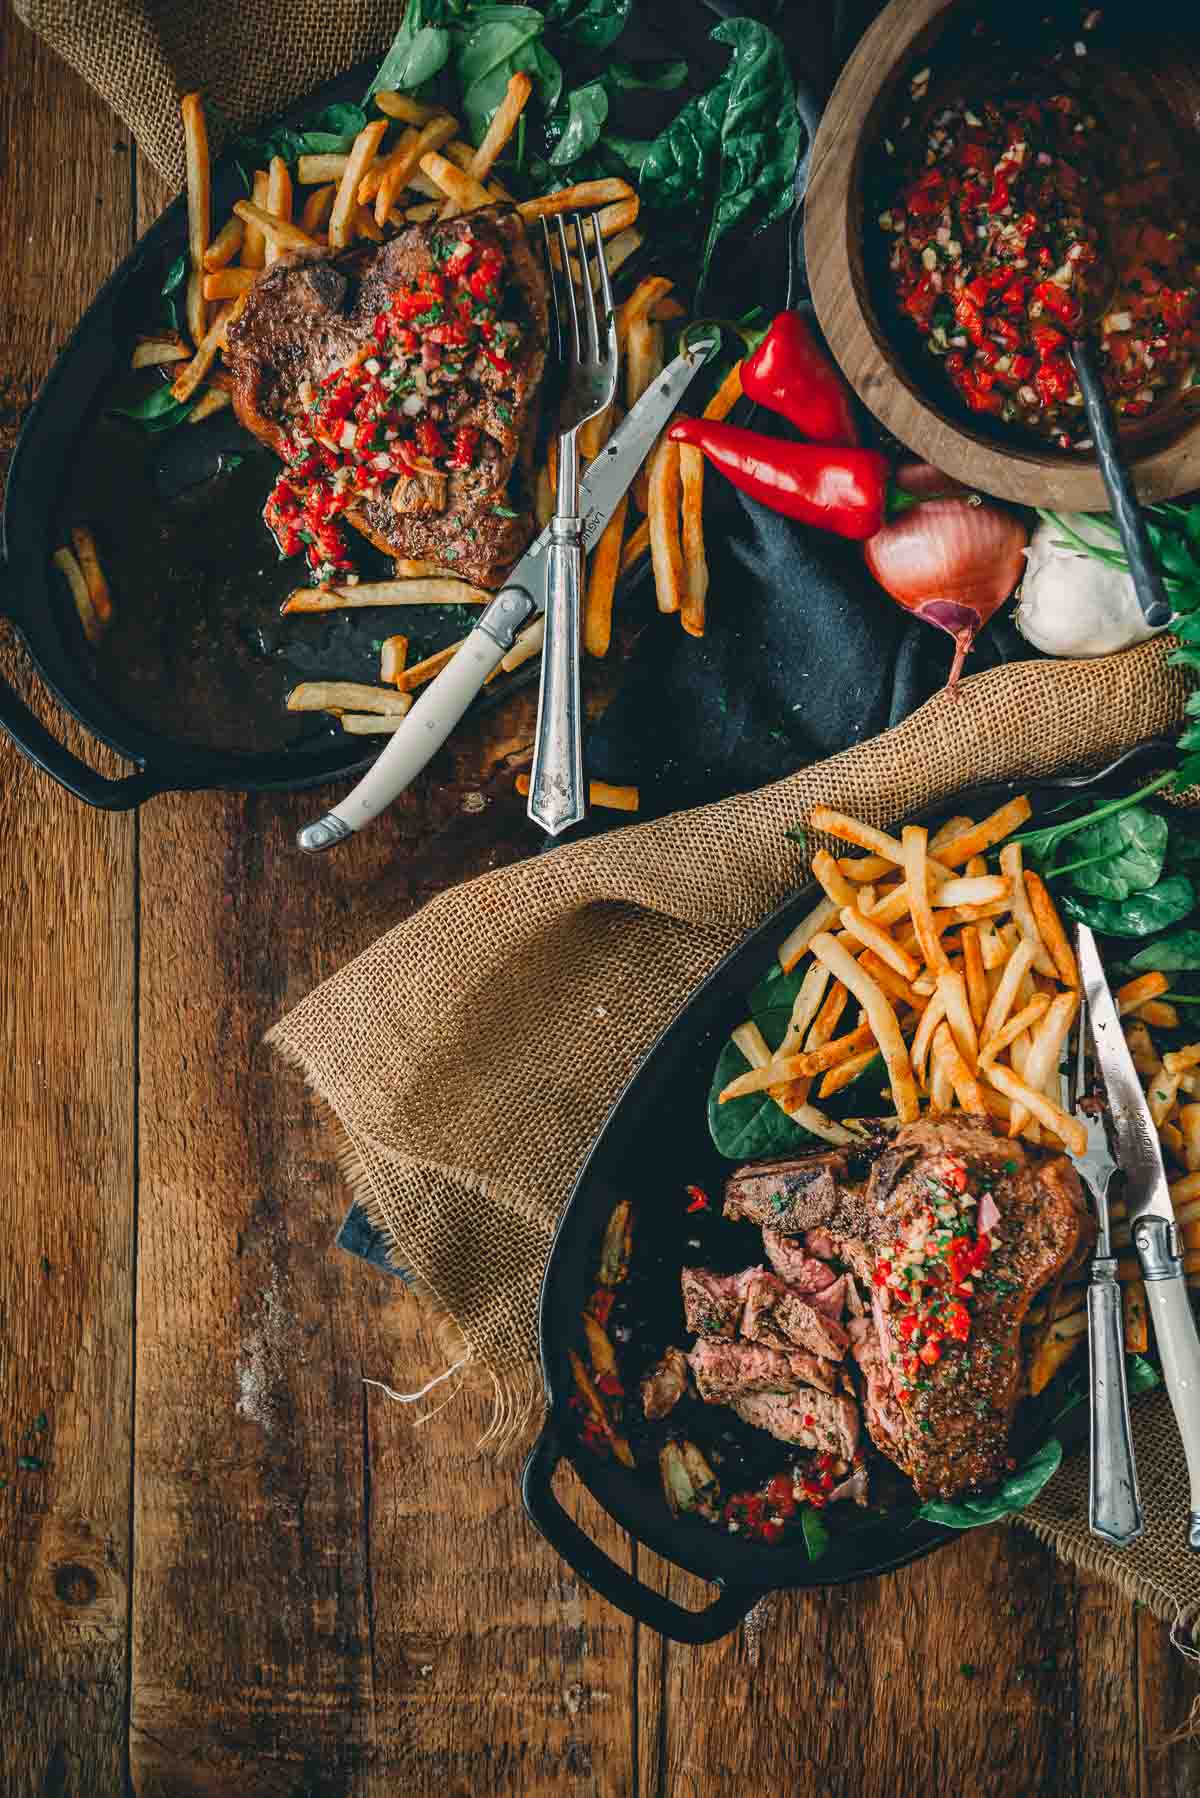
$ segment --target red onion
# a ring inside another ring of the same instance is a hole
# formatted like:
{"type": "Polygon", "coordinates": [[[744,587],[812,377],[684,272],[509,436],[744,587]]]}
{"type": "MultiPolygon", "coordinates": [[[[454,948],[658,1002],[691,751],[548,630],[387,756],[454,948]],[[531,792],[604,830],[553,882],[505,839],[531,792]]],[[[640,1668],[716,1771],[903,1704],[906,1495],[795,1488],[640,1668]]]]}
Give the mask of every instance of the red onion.
{"type": "MultiPolygon", "coordinates": [[[[956,649],[947,684],[953,690],[977,633],[1014,590],[1023,573],[1027,528],[1017,516],[974,495],[924,498],[894,518],[863,546],[866,562],[875,579],[901,607],[954,637],[956,649]]],[[[922,467],[921,478],[913,480],[916,470],[901,470],[897,484],[930,488],[922,467]]]]}

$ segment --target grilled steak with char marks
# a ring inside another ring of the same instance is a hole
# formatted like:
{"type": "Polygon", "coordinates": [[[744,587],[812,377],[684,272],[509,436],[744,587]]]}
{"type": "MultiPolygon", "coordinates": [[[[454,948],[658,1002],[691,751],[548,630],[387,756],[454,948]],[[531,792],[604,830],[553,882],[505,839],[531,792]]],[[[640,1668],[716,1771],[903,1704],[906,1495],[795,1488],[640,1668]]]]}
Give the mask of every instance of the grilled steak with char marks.
{"type": "Polygon", "coordinates": [[[478,449],[470,466],[428,479],[423,497],[409,483],[407,504],[420,504],[421,510],[396,510],[392,502],[396,479],[389,474],[377,497],[366,497],[344,516],[386,554],[438,563],[471,582],[496,586],[527,545],[533,530],[519,457],[531,447],[547,332],[546,283],[517,211],[496,205],[444,223],[410,227],[384,246],[342,253],[303,251],[283,255],[259,277],[229,327],[225,358],[232,375],[234,404],[240,421],[287,461],[290,430],[306,416],[306,394],[365,350],[375,350],[374,323],[396,294],[443,267],[454,246],[466,240],[503,256],[501,315],[520,331],[508,371],[499,370],[480,350],[465,365],[460,379],[444,378],[438,349],[426,343],[414,359],[412,399],[448,438],[464,426],[479,429],[478,449]]]}
{"type": "Polygon", "coordinates": [[[786,1393],[815,1386],[829,1393],[836,1391],[836,1365],[803,1351],[783,1351],[770,1347],[742,1342],[717,1342],[701,1339],[686,1357],[701,1398],[710,1403],[728,1403],[737,1397],[760,1392],[786,1393]]]}
{"type": "Polygon", "coordinates": [[[722,1275],[703,1268],[685,1267],[680,1272],[687,1329],[705,1338],[730,1339],[740,1336],[750,1341],[765,1341],[785,1348],[794,1345],[834,1361],[844,1354],[849,1340],[837,1320],[845,1287],[835,1279],[832,1286],[819,1294],[803,1294],[760,1265],[735,1274],[722,1275]]]}
{"type": "Polygon", "coordinates": [[[731,1407],[742,1420],[764,1430],[784,1442],[837,1455],[847,1461],[852,1459],[859,1441],[859,1412],[853,1400],[840,1394],[812,1392],[790,1394],[764,1391],[737,1396],[729,1400],[731,1407]]]}
{"type": "Polygon", "coordinates": [[[752,1163],[737,1169],[725,1185],[724,1215],[731,1219],[742,1218],[791,1236],[828,1221],[837,1208],[840,1188],[848,1181],[849,1165],[846,1153],[836,1150],[801,1158],[752,1163]]]}

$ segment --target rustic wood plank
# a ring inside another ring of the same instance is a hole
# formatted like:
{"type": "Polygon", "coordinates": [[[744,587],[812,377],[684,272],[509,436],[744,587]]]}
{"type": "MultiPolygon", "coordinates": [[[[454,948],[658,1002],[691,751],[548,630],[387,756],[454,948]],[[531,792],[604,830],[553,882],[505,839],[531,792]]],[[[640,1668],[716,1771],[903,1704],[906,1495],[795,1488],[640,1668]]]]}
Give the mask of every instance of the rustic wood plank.
{"type": "Polygon", "coordinates": [[[1136,1789],[1139,1798],[1181,1798],[1200,1789],[1200,1685],[1195,1664],[1170,1643],[1168,1628],[1139,1606],[1135,1606],[1139,1719],[1140,1776],[1136,1789]]]}
{"type": "Polygon", "coordinates": [[[1133,1607],[1115,1594],[1110,1584],[1082,1570],[1075,1575],[1076,1790],[1089,1798],[1137,1791],[1140,1763],[1137,1623],[1133,1607]]]}
{"type": "MultiPolygon", "coordinates": [[[[129,1558],[133,1192],[133,821],[89,811],[62,793],[0,739],[0,916],[4,917],[0,994],[0,1039],[6,1045],[0,1081],[0,1188],[4,1194],[0,1284],[0,1720],[5,1789],[20,1793],[119,1792],[123,1784],[129,1558]]],[[[8,11],[0,23],[0,143],[9,177],[0,185],[0,235],[6,270],[0,289],[0,449],[5,460],[21,416],[78,313],[128,246],[131,220],[128,157],[115,152],[112,115],[8,11]]],[[[0,674],[75,751],[92,755],[84,733],[63,719],[7,627],[0,643],[0,674]]],[[[106,773],[121,769],[103,750],[93,757],[106,773]]]]}

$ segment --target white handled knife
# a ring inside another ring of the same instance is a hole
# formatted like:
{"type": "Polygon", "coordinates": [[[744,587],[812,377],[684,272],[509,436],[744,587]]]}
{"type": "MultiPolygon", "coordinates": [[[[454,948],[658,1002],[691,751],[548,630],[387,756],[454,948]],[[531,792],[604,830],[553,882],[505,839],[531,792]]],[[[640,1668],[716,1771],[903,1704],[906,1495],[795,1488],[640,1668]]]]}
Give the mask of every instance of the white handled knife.
{"type": "MultiPolygon", "coordinates": [[[[549,526],[531,545],[451,661],[423,693],[368,772],[342,801],[323,817],[297,832],[298,847],[312,854],[334,847],[375,818],[406,788],[440,748],[529,621],[546,610],[546,553],[550,541],[549,526]]],[[[719,333],[691,342],[648,388],[589,467],[581,488],[585,554],[593,548],[692,379],[718,346],[719,333]]]]}
{"type": "Polygon", "coordinates": [[[1190,1482],[1189,1548],[1200,1553],[1200,1342],[1187,1291],[1180,1241],[1157,1132],[1125,1038],[1092,931],[1081,925],[1078,934],[1079,965],[1087,1003],[1097,1065],[1105,1091],[1118,1164],[1125,1174],[1127,1206],[1133,1239],[1140,1260],[1166,1385],[1182,1440],[1190,1482]]]}

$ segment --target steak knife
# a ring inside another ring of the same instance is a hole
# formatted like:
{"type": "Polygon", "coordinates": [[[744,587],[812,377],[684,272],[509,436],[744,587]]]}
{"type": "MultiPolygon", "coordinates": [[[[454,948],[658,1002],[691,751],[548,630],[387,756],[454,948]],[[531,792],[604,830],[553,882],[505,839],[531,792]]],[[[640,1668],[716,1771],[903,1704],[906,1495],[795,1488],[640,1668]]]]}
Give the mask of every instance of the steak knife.
{"type": "MultiPolygon", "coordinates": [[[[492,673],[514,645],[519,631],[546,608],[546,554],[551,540],[548,526],[525,553],[450,662],[425,690],[370,769],[346,797],[321,818],[297,832],[298,847],[312,854],[330,849],[373,820],[410,784],[448,737],[492,673]]],[[[719,333],[691,342],[648,388],[615,431],[588,470],[581,487],[585,554],[593,548],[694,376],[719,346],[719,333]]]]}
{"type": "Polygon", "coordinates": [[[1117,1008],[1105,976],[1093,933],[1084,926],[1078,932],[1079,965],[1089,1013],[1096,1060],[1106,1092],[1117,1160],[1126,1177],[1126,1199],[1134,1245],[1140,1259],[1164,1377],[1183,1445],[1190,1483],[1189,1548],[1200,1553],[1200,1343],[1186,1287],[1180,1239],[1167,1182],[1157,1132],[1120,1023],[1117,1008]]]}

